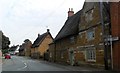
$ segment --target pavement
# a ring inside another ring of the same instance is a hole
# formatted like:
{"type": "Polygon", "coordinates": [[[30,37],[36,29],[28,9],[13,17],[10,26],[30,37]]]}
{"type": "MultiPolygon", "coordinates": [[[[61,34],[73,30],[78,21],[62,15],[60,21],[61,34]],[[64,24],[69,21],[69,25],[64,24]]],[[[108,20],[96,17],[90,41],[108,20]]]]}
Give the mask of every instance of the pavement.
{"type": "Polygon", "coordinates": [[[52,65],[58,67],[63,68],[70,71],[105,71],[103,69],[90,67],[86,66],[77,66],[65,65],[61,64],[63,65],[60,64],[51,62],[40,60],[41,62],[48,65],[52,65]]]}
{"type": "Polygon", "coordinates": [[[0,56],[0,72],[2,72],[2,64],[4,60],[2,56],[0,56]]]}
{"type": "MultiPolygon", "coordinates": [[[[31,60],[39,61],[39,62],[44,64],[53,66],[65,69],[69,71],[106,71],[102,68],[98,68],[87,66],[82,66],[84,65],[80,66],[73,66],[65,64],[61,64],[47,61],[35,59],[33,59],[31,60]]],[[[29,57],[24,57],[24,58],[28,59],[32,59],[29,57]]]]}
{"type": "MultiPolygon", "coordinates": [[[[39,61],[39,62],[47,65],[55,66],[56,67],[62,68],[68,71],[67,72],[69,72],[69,73],[74,73],[75,72],[76,73],[77,72],[77,73],[120,73],[119,71],[105,70],[103,68],[101,68],[100,67],[98,68],[98,67],[85,66],[85,65],[82,65],[82,66],[71,66],[71,65],[64,64],[64,65],[63,64],[55,63],[54,62],[44,61],[44,60],[37,60],[37,59],[33,59],[33,60],[39,61]]],[[[30,57],[24,57],[28,59],[32,59],[30,57]]],[[[66,72],[66,71],[65,72],[66,72]]]]}

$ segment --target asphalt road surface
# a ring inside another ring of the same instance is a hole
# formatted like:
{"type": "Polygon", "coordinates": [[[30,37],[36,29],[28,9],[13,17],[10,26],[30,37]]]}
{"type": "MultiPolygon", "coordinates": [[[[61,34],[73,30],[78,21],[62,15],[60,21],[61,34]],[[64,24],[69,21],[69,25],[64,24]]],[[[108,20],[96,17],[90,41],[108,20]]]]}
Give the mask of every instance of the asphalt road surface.
{"type": "Polygon", "coordinates": [[[2,65],[2,71],[68,71],[68,70],[61,67],[59,67],[55,65],[47,64],[43,61],[35,60],[28,58],[16,56],[12,56],[12,58],[10,59],[5,59],[2,65]]]}
{"type": "Polygon", "coordinates": [[[101,69],[94,68],[88,67],[89,68],[85,67],[78,67],[67,65],[69,66],[63,65],[58,64],[45,61],[32,59],[31,58],[16,56],[12,56],[12,58],[10,59],[3,59],[2,66],[2,72],[5,73],[11,73],[9,72],[13,73],[17,73],[19,72],[21,73],[21,71],[25,73],[26,73],[26,71],[29,73],[33,72],[32,73],[34,72],[32,71],[36,72],[41,73],[39,72],[44,73],[53,71],[51,72],[53,73],[57,73],[55,72],[60,73],[62,70],[62,73],[66,73],[66,71],[69,73],[75,73],[74,71],[79,71],[77,72],[76,73],[120,73],[120,72],[105,71],[101,69]],[[71,71],[73,72],[70,72],[71,71]],[[96,72],[97,71],[99,72],[96,72]]]}

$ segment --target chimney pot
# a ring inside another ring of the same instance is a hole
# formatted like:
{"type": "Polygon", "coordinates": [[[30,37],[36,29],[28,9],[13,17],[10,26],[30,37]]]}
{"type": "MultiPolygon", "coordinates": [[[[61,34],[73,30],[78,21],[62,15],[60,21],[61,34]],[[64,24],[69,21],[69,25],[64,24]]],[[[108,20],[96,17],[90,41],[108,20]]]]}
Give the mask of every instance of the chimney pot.
{"type": "Polygon", "coordinates": [[[47,29],[47,33],[48,32],[51,30],[47,29]]]}
{"type": "Polygon", "coordinates": [[[69,10],[70,12],[70,7],[69,10]]]}
{"type": "Polygon", "coordinates": [[[71,11],[73,11],[73,8],[71,8],[71,11]]]}
{"type": "Polygon", "coordinates": [[[39,32],[38,34],[38,38],[40,36],[39,32]]]}
{"type": "Polygon", "coordinates": [[[69,8],[68,14],[68,18],[74,15],[74,13],[73,8],[69,8]]]}

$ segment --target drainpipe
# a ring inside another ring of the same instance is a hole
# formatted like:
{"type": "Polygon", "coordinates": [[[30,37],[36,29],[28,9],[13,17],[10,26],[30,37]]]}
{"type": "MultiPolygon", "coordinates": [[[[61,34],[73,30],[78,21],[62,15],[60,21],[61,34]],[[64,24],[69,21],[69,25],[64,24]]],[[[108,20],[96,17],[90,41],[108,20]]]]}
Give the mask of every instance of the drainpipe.
{"type": "Polygon", "coordinates": [[[111,51],[111,69],[113,69],[113,58],[112,47],[113,47],[112,44],[113,46],[112,39],[112,35],[110,35],[110,39],[111,51]]]}
{"type": "Polygon", "coordinates": [[[54,62],[56,62],[56,40],[54,43],[54,62]]]}
{"type": "Polygon", "coordinates": [[[100,0],[100,20],[102,25],[102,29],[103,37],[102,35],[103,42],[104,54],[104,60],[105,70],[108,70],[108,62],[107,53],[107,49],[105,45],[106,45],[105,40],[105,29],[103,17],[103,0],[100,0]]]}

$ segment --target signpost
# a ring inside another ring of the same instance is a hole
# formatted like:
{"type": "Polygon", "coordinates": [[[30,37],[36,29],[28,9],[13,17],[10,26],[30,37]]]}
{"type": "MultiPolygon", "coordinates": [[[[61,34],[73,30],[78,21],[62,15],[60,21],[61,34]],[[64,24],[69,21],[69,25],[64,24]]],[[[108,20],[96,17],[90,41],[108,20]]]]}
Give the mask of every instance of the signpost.
{"type": "Polygon", "coordinates": [[[113,45],[112,47],[113,43],[114,42],[119,40],[119,37],[112,37],[112,35],[110,35],[104,40],[110,42],[110,44],[109,44],[111,47],[111,64],[112,62],[111,66],[112,64],[112,70],[113,68],[113,56],[112,49],[113,45]]]}

